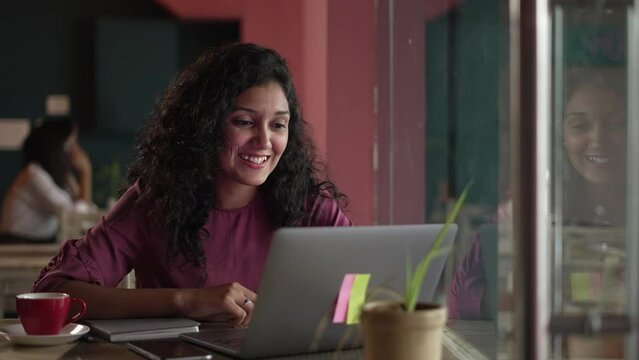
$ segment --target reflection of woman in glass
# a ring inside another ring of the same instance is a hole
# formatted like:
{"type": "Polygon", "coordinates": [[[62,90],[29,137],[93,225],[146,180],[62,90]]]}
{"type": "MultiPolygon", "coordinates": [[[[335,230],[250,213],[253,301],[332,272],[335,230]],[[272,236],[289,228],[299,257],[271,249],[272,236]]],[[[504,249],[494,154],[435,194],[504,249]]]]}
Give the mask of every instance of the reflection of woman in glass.
{"type": "MultiPolygon", "coordinates": [[[[554,192],[562,195],[562,219],[557,218],[563,225],[562,246],[564,251],[562,275],[563,301],[561,311],[589,311],[594,310],[613,313],[623,311],[624,287],[623,276],[624,232],[619,226],[625,224],[627,139],[625,78],[595,71],[571,73],[562,125],[564,162],[566,170],[563,175],[563,188],[554,192]]],[[[604,339],[590,338],[586,341],[576,338],[564,338],[568,357],[623,358],[623,336],[609,336],[604,339]]]]}
{"type": "MultiPolygon", "coordinates": [[[[563,224],[618,225],[624,224],[625,210],[626,126],[624,81],[617,81],[616,76],[585,70],[572,73],[568,80],[567,95],[562,126],[565,173],[555,175],[564,179],[561,187],[563,224]]],[[[492,309],[497,304],[489,304],[487,290],[487,282],[482,251],[482,240],[478,235],[474,240],[468,253],[459,265],[449,291],[448,302],[449,317],[455,319],[487,319],[491,317],[492,309]]],[[[511,223],[510,199],[499,208],[492,220],[493,223],[511,223]]]]}
{"type": "Polygon", "coordinates": [[[626,150],[626,110],[625,94],[623,88],[624,82],[596,73],[591,73],[584,76],[577,74],[572,90],[565,106],[563,126],[563,143],[564,153],[569,165],[565,176],[563,215],[565,224],[619,225],[624,223],[625,210],[626,150]]]}

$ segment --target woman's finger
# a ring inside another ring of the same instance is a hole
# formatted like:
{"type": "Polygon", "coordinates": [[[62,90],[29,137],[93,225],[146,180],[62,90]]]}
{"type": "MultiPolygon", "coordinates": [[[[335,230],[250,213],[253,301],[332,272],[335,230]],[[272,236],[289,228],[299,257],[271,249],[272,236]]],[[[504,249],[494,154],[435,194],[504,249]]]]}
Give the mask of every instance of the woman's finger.
{"type": "Polygon", "coordinates": [[[224,310],[233,316],[230,322],[236,325],[240,325],[244,320],[247,316],[247,312],[241,305],[242,301],[240,301],[238,296],[234,296],[232,299],[224,304],[224,310]]]}
{"type": "Polygon", "coordinates": [[[252,291],[248,289],[245,289],[244,293],[245,297],[249,299],[254,303],[257,301],[257,294],[256,294],[252,291]]]}
{"type": "Polygon", "coordinates": [[[255,307],[255,302],[248,297],[246,297],[241,307],[243,308],[246,313],[246,317],[245,317],[240,325],[248,325],[252,317],[253,312],[255,307]]]}

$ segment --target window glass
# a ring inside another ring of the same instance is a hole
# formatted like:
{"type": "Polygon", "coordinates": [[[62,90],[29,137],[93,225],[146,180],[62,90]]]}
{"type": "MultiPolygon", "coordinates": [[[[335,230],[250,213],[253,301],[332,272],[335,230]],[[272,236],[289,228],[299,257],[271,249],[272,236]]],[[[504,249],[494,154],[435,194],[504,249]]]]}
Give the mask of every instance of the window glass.
{"type": "Polygon", "coordinates": [[[459,228],[454,250],[449,256],[442,286],[442,295],[448,305],[449,319],[446,344],[456,352],[464,353],[470,358],[488,358],[507,357],[512,347],[513,275],[512,203],[511,199],[509,117],[509,23],[507,2],[494,0],[459,2],[439,15],[426,20],[425,59],[425,148],[426,222],[442,222],[466,184],[472,181],[471,190],[457,220],[459,228]]]}
{"type": "Polygon", "coordinates": [[[627,180],[628,103],[627,94],[627,7],[620,1],[580,2],[557,2],[552,8],[553,32],[552,38],[554,95],[553,99],[552,202],[550,223],[552,227],[551,245],[552,253],[552,305],[553,323],[568,330],[564,333],[554,332],[553,351],[556,358],[624,358],[624,335],[607,333],[592,335],[588,334],[593,319],[624,314],[625,292],[627,180]],[[583,319],[581,328],[569,326],[571,319],[583,319]]]}

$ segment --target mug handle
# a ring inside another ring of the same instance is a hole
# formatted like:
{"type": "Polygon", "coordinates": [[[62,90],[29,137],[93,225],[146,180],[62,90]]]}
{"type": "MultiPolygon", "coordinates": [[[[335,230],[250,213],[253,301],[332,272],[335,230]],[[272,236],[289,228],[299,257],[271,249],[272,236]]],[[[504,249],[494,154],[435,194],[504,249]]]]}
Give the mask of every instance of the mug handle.
{"type": "Polygon", "coordinates": [[[80,305],[80,311],[65,322],[64,325],[69,324],[67,323],[75,322],[82,318],[86,312],[87,307],[86,303],[83,299],[73,297],[75,298],[71,298],[71,303],[76,303],[80,305]]]}

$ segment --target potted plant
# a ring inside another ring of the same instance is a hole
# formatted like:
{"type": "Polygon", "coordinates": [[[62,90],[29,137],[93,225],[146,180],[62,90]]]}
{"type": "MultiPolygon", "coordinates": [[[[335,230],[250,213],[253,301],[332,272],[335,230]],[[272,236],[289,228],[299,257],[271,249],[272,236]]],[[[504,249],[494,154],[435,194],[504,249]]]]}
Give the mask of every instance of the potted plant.
{"type": "Polygon", "coordinates": [[[111,162],[102,166],[96,175],[96,182],[98,190],[96,193],[96,201],[108,209],[110,209],[115,203],[119,194],[118,194],[122,185],[122,178],[120,160],[114,157],[111,162]]]}
{"type": "Polygon", "coordinates": [[[438,234],[432,247],[413,271],[407,262],[407,279],[405,293],[402,300],[378,301],[367,302],[363,305],[360,318],[364,344],[364,351],[365,359],[369,360],[406,359],[441,359],[442,339],[443,328],[447,317],[446,306],[432,303],[418,303],[419,296],[423,280],[433,260],[449,253],[451,247],[443,247],[442,244],[449,225],[454,222],[471,186],[470,182],[464,189],[452,210],[448,215],[444,225],[438,234]]]}

